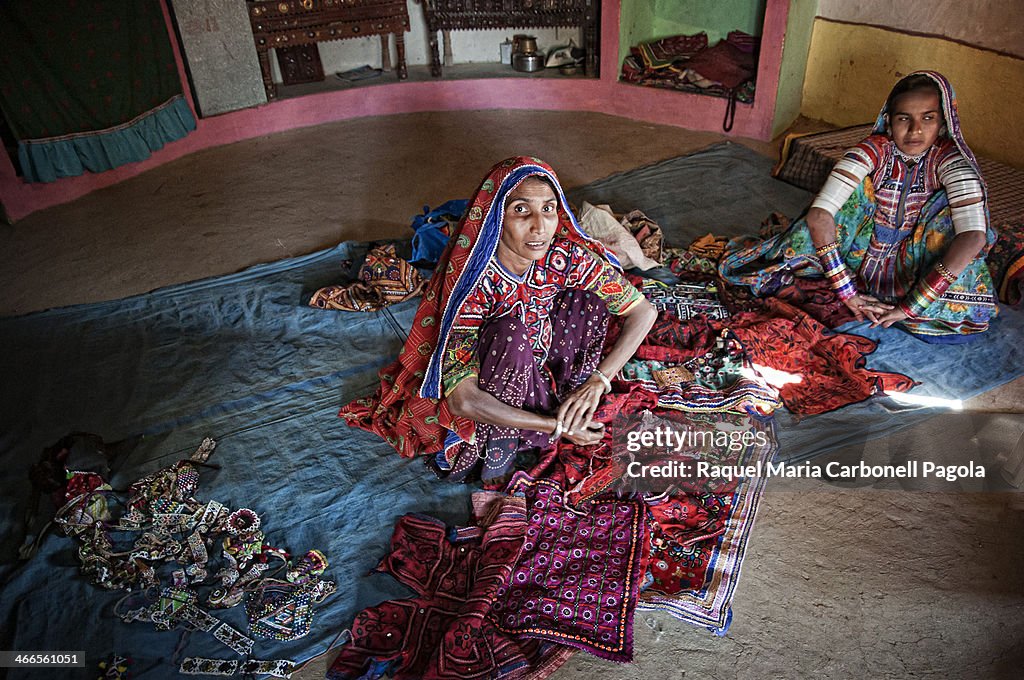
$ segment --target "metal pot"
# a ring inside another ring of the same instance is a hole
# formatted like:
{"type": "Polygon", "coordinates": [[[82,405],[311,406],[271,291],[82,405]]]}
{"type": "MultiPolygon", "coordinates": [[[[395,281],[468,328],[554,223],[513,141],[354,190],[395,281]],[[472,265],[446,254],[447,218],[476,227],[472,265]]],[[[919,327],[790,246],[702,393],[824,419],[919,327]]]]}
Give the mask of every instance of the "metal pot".
{"type": "Polygon", "coordinates": [[[514,70],[521,72],[535,72],[544,68],[544,57],[536,53],[527,54],[523,53],[513,54],[512,61],[512,66],[514,70]]]}
{"type": "Polygon", "coordinates": [[[513,53],[532,54],[537,52],[537,42],[535,37],[523,34],[518,34],[513,36],[513,53]]]}

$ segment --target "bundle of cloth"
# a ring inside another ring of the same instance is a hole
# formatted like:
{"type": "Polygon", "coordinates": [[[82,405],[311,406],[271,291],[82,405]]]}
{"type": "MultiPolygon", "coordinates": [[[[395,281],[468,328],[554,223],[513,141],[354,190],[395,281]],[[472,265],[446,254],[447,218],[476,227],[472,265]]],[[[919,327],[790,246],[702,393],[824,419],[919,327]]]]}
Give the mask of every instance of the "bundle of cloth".
{"type": "Polygon", "coordinates": [[[678,35],[641,43],[630,48],[630,54],[623,61],[621,79],[626,82],[648,86],[679,90],[720,97],[732,97],[743,103],[752,103],[754,95],[760,38],[740,31],[732,31],[722,40],[710,47],[706,32],[689,35],[678,35]]]}

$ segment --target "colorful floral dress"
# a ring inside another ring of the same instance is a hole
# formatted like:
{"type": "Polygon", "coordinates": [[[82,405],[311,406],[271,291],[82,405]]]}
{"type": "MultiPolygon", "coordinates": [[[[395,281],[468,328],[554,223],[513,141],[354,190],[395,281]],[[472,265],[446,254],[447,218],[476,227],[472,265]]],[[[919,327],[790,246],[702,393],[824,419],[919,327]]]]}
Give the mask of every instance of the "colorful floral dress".
{"type": "MultiPolygon", "coordinates": [[[[947,190],[954,175],[967,171],[977,173],[977,163],[961,137],[952,89],[944,78],[929,72],[942,91],[943,112],[949,130],[919,159],[906,159],[883,131],[885,110],[879,118],[875,133],[845,153],[844,160],[864,167],[864,176],[846,202],[834,215],[837,232],[836,241],[847,267],[856,275],[857,289],[889,303],[899,303],[937,263],[959,231],[951,215],[947,190]]],[[[921,318],[901,320],[900,326],[926,341],[952,343],[968,341],[987,329],[996,312],[993,281],[983,258],[996,239],[995,229],[987,225],[985,247],[941,297],[929,306],[921,318]]],[[[750,286],[756,295],[770,295],[795,277],[822,277],[823,273],[804,217],[783,233],[747,248],[735,240],[720,264],[719,273],[730,283],[750,286]]]]}

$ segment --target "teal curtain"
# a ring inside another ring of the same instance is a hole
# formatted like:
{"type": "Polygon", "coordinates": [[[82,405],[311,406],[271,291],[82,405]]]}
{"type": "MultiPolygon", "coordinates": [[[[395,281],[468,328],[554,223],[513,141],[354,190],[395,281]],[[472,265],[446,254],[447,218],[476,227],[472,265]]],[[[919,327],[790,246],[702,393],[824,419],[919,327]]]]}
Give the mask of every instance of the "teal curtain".
{"type": "Polygon", "coordinates": [[[185,101],[159,0],[8,0],[0,3],[0,110],[18,142],[19,161],[26,181],[47,182],[89,171],[99,172],[148,158],[151,153],[195,130],[195,119],[185,101]]]}

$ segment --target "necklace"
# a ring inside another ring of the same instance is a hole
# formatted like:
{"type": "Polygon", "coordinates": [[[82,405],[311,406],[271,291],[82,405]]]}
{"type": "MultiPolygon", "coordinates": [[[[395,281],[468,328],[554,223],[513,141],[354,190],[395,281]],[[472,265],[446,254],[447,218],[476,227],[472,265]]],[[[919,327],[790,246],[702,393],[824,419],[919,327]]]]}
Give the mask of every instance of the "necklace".
{"type": "Polygon", "coordinates": [[[918,163],[930,150],[930,148],[916,155],[910,155],[903,152],[899,147],[894,145],[895,151],[898,157],[900,157],[906,164],[911,165],[918,163]]]}

